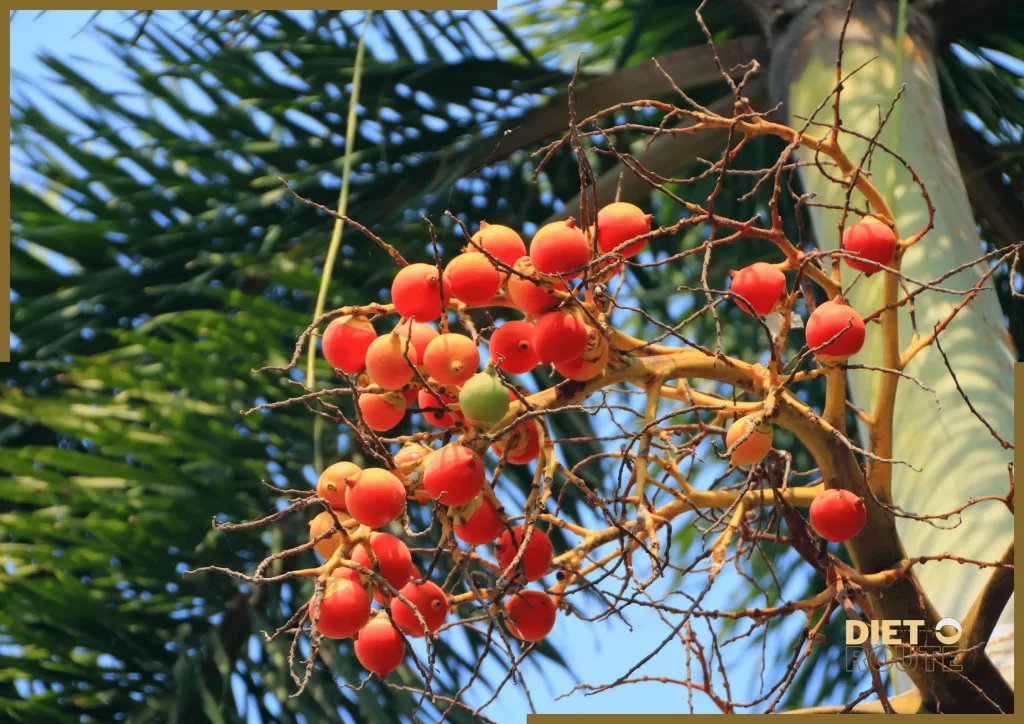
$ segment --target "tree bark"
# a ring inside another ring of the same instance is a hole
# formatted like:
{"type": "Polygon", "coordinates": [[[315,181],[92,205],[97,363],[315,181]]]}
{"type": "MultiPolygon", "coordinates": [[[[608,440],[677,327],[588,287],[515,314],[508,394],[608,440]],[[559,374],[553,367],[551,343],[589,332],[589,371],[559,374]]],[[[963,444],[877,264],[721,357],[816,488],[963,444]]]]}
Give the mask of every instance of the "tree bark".
{"type": "MultiPolygon", "coordinates": [[[[911,11],[902,45],[902,67],[897,67],[897,2],[858,0],[844,37],[842,75],[868,63],[841,86],[841,125],[871,138],[903,83],[906,89],[879,141],[902,156],[924,181],[935,208],[934,229],[905,253],[901,272],[916,281],[931,281],[983,254],[979,237],[946,122],[932,49],[933,29],[911,11]]],[[[904,371],[936,391],[938,399],[908,380],[899,381],[894,420],[893,459],[909,462],[922,473],[900,463],[892,467],[893,503],[916,514],[942,514],[976,496],[1006,495],[1009,485],[1007,467],[1012,457],[969,410],[934,344],[917,355],[904,371]]],[[[996,292],[987,289],[970,303],[939,338],[963,390],[977,410],[1005,440],[1013,440],[1012,394],[1014,354],[996,292]]],[[[790,124],[799,127],[836,85],[836,58],[848,2],[823,2],[794,22],[773,49],[772,84],[790,124]]],[[[986,502],[964,510],[959,527],[956,516],[936,526],[899,517],[897,528],[909,556],[949,553],[981,560],[998,560],[1013,538],[1013,515],[999,502],[986,502]]],[[[992,571],[944,561],[918,567],[916,575],[940,615],[963,621],[992,571]]],[[[870,162],[873,182],[891,205],[900,234],[907,238],[926,223],[927,206],[909,171],[876,148],[870,162]]],[[[930,290],[917,297],[915,315],[918,330],[924,337],[963,299],[930,290]]],[[[852,369],[848,374],[852,403],[871,412],[883,372],[852,369]]],[[[811,167],[801,173],[805,191],[816,194],[815,202],[843,207],[846,191],[811,167]]],[[[863,315],[880,307],[883,273],[858,279],[846,298],[863,315]]],[[[810,214],[820,248],[838,249],[840,212],[812,207],[810,214]]],[[[851,360],[852,364],[883,366],[879,325],[870,323],[863,351],[851,360]]],[[[964,290],[977,283],[986,267],[980,264],[943,281],[941,286],[964,290]]],[[[845,133],[838,140],[855,164],[864,156],[868,142],[845,133]]],[[[901,350],[910,343],[913,331],[909,311],[905,306],[899,312],[901,350]]],[[[1012,629],[1013,601],[1011,597],[995,635],[1012,629]]],[[[814,117],[819,123],[833,123],[831,100],[814,117]]],[[[848,288],[857,273],[843,264],[843,289],[848,288]]],[[[814,153],[802,148],[797,153],[801,161],[814,161],[814,153]]],[[[864,209],[865,199],[854,192],[851,203],[864,209]]],[[[827,134],[826,127],[808,129],[817,135],[827,134]]],[[[908,682],[905,676],[898,676],[902,690],[908,682]]],[[[1012,643],[1006,660],[1012,668],[1012,643]]],[[[847,226],[860,218],[850,213],[847,226]]]]}

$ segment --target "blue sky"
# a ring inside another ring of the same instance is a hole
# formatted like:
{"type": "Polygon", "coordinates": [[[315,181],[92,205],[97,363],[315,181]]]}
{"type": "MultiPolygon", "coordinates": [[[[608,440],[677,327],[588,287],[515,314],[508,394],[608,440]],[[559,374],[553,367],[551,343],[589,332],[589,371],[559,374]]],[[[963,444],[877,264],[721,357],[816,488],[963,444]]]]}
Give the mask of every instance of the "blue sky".
{"type": "MultiPolygon", "coordinates": [[[[52,11],[34,20],[34,13],[25,13],[12,24],[11,53],[12,74],[19,74],[30,82],[26,92],[34,92],[31,86],[42,85],[48,74],[35,56],[46,50],[83,69],[99,84],[111,90],[128,89],[91,28],[83,31],[92,11],[52,11]]],[[[562,616],[550,639],[560,650],[567,651],[574,669],[581,679],[595,684],[610,683],[650,652],[669,630],[656,613],[648,609],[634,607],[627,616],[632,632],[622,622],[593,624],[562,616]]],[[[542,670],[529,666],[525,675],[539,713],[682,713],[688,711],[686,689],[660,684],[640,684],[616,688],[597,696],[576,695],[566,700],[554,701],[555,697],[568,691],[578,682],[564,671],[551,667],[542,670]]],[[[524,695],[510,685],[486,713],[501,724],[523,723],[529,710],[524,695]]],[[[636,674],[685,679],[685,660],[678,644],[669,647],[636,674]]],[[[760,658],[758,641],[756,655],[735,658],[728,666],[736,700],[745,698],[737,693],[749,682],[755,691],[760,658]]],[[[737,579],[724,573],[703,605],[706,609],[729,608],[728,600],[736,588],[737,579]]],[[[699,692],[693,695],[696,712],[717,711],[699,692]]],[[[118,14],[107,11],[99,21],[108,25],[117,22],[118,14]]],[[[702,576],[685,586],[696,593],[704,584],[702,576]]],[[[16,157],[12,159],[12,175],[20,173],[16,157]]],[[[776,633],[774,641],[790,641],[794,639],[776,633]]],[[[493,679],[501,678],[495,666],[489,666],[493,679]]],[[[40,102],[55,114],[61,113],[56,106],[40,102]]],[[[603,527],[595,516],[592,527],[603,527]]],[[[48,88],[59,95],[63,89],[48,88]]],[[[677,605],[686,606],[682,598],[677,605]]]]}

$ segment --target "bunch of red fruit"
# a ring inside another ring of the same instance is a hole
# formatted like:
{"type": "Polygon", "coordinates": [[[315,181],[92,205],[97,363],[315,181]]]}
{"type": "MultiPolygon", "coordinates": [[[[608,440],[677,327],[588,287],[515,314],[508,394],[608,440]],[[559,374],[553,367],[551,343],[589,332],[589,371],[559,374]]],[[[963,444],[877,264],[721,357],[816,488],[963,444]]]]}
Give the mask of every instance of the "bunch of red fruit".
{"type": "MultiPolygon", "coordinates": [[[[527,373],[540,364],[551,365],[564,377],[584,382],[602,373],[609,360],[609,343],[571,299],[568,283],[580,277],[593,259],[590,237],[569,221],[542,226],[531,240],[529,254],[520,235],[508,227],[482,223],[471,244],[439,273],[436,266],[420,263],[403,266],[393,281],[390,298],[401,321],[381,335],[365,315],[332,320],[321,339],[324,358],[334,369],[358,377],[359,387],[381,390],[358,394],[357,407],[363,422],[377,432],[394,428],[414,404],[428,426],[465,432],[498,430],[517,395],[502,377],[527,373]],[[459,304],[469,308],[498,306],[520,310],[524,318],[500,323],[487,340],[489,362],[482,371],[478,341],[467,335],[437,330],[432,324],[459,304]]],[[[398,667],[405,655],[403,635],[417,637],[437,633],[449,614],[449,599],[436,583],[420,579],[407,546],[399,537],[378,530],[400,518],[409,500],[444,505],[455,537],[469,546],[493,545],[498,568],[507,572],[526,541],[522,557],[508,577],[530,584],[548,574],[554,556],[551,541],[540,528],[511,527],[494,492],[486,484],[485,449],[458,438],[436,450],[422,443],[408,443],[394,455],[395,469],[362,468],[345,461],[324,470],[316,491],[331,506],[310,523],[310,537],[318,554],[328,561],[345,545],[319,606],[309,605],[322,636],[355,639],[355,654],[365,668],[383,677],[398,667]],[[375,570],[387,587],[373,576],[359,573],[352,563],[375,570]],[[336,519],[347,533],[336,531],[336,519]]],[[[617,273],[623,259],[644,249],[652,218],[632,204],[614,203],[598,212],[596,247],[600,254],[615,254],[600,273],[617,273]]],[[[527,642],[543,639],[555,625],[556,603],[545,591],[521,589],[504,601],[505,624],[512,635],[527,642]]],[[[541,428],[536,420],[526,420],[501,433],[491,451],[511,464],[526,465],[539,456],[541,428]]]]}
{"type": "MultiPolygon", "coordinates": [[[[321,347],[329,365],[347,374],[366,374],[360,381],[378,386],[383,392],[360,395],[359,408],[366,425],[377,431],[388,431],[400,423],[409,407],[416,404],[430,425],[448,427],[501,420],[507,402],[497,390],[492,368],[478,374],[481,358],[477,341],[463,333],[443,333],[432,325],[456,302],[474,308],[496,305],[518,309],[525,318],[506,321],[495,328],[488,341],[490,366],[512,375],[527,373],[539,364],[550,365],[565,378],[582,381],[596,377],[605,368],[609,352],[607,342],[577,305],[571,304],[567,282],[579,278],[591,260],[591,240],[571,220],[549,224],[538,230],[531,241],[529,255],[521,236],[508,227],[483,223],[464,252],[453,258],[441,273],[431,264],[415,263],[401,268],[393,282],[390,296],[401,321],[381,336],[366,316],[348,316],[331,321],[324,333],[321,347]],[[418,377],[427,380],[431,389],[425,389],[418,377]]],[[[597,220],[597,247],[602,254],[613,252],[626,259],[646,247],[646,239],[634,240],[650,232],[651,217],[632,204],[614,203],[600,210],[597,220]]]]}
{"type": "MultiPolygon", "coordinates": [[[[442,270],[422,262],[403,267],[392,282],[391,299],[400,322],[381,335],[365,315],[332,320],[322,337],[322,353],[332,368],[358,377],[359,388],[377,388],[357,395],[359,417],[373,431],[394,429],[414,404],[428,426],[467,433],[475,429],[500,432],[491,452],[514,465],[530,464],[539,456],[542,430],[538,422],[506,420],[516,393],[502,376],[524,374],[543,363],[570,380],[587,381],[602,374],[609,362],[610,344],[573,299],[567,283],[585,274],[611,275],[621,271],[621,261],[645,249],[652,219],[633,204],[614,203],[599,210],[596,240],[569,221],[549,224],[536,231],[528,252],[520,235],[508,227],[483,223],[469,245],[442,270]],[[499,324],[486,340],[488,363],[481,372],[480,339],[432,327],[450,308],[512,307],[524,317],[499,324]],[[603,266],[593,264],[595,251],[611,261],[603,266]]],[[[395,469],[361,468],[347,461],[330,466],[321,477],[316,491],[331,506],[309,524],[316,553],[329,560],[345,546],[319,605],[309,604],[322,636],[355,639],[355,654],[364,667],[382,677],[398,668],[405,655],[404,636],[421,637],[438,632],[451,609],[447,595],[437,584],[420,578],[405,542],[380,530],[400,518],[409,500],[444,506],[456,538],[470,546],[493,545],[499,568],[506,573],[526,539],[526,547],[513,577],[522,584],[541,580],[552,566],[553,544],[540,528],[511,527],[493,490],[489,489],[480,438],[467,435],[437,449],[411,442],[394,455],[395,469]],[[375,570],[387,587],[365,570],[375,570]],[[338,533],[335,520],[347,531],[338,533]]],[[[816,307],[806,324],[806,340],[822,363],[836,364],[859,352],[865,337],[864,320],[839,297],[816,307]]],[[[786,277],[778,266],[759,262],[732,274],[732,291],[742,309],[762,317],[786,305],[786,277]]],[[[555,626],[556,603],[545,591],[521,589],[503,603],[508,632],[524,641],[542,640],[555,626]]],[[[864,504],[850,492],[829,490],[811,505],[811,525],[827,540],[847,541],[864,526],[864,504]]],[[[772,425],[755,414],[734,422],[726,436],[733,465],[754,465],[764,459],[772,445],[772,425]]],[[[892,258],[886,239],[887,225],[862,221],[844,238],[850,266],[870,274],[892,258]]]]}

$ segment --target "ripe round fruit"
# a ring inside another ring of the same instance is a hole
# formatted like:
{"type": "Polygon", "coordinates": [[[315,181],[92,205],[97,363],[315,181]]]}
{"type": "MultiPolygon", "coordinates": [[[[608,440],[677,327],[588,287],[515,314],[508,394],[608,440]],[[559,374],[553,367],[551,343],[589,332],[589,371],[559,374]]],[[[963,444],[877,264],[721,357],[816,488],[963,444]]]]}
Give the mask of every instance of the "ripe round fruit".
{"type": "MultiPolygon", "coordinates": [[[[553,547],[547,534],[535,527],[531,534],[522,558],[520,562],[523,573],[527,581],[535,581],[544,576],[550,566],[553,554],[553,547]]],[[[524,538],[523,525],[513,529],[515,536],[514,540],[507,529],[501,536],[495,546],[495,550],[499,563],[503,570],[507,569],[515,558],[524,538]]],[[[518,574],[514,570],[513,575],[518,574]]]]}
{"type": "MultiPolygon", "coordinates": [[[[400,594],[414,605],[426,624],[428,632],[435,633],[443,624],[449,612],[448,600],[442,589],[430,580],[420,584],[411,582],[401,589],[400,594]]],[[[423,627],[412,608],[395,597],[391,603],[391,612],[395,622],[406,635],[419,638],[425,635],[423,627]]]]}
{"type": "Polygon", "coordinates": [[[773,442],[773,430],[771,424],[767,422],[763,422],[755,427],[755,413],[736,420],[728,429],[725,442],[728,450],[750,430],[754,429],[753,433],[748,437],[732,452],[730,460],[733,466],[752,465],[762,461],[770,450],[773,442]]]}
{"type": "Polygon", "coordinates": [[[355,479],[363,470],[356,465],[347,461],[343,461],[328,466],[322,473],[318,481],[316,490],[319,497],[327,501],[333,510],[347,511],[345,496],[349,486],[347,481],[355,479]]]}
{"type": "MultiPolygon", "coordinates": [[[[335,525],[334,519],[328,511],[322,511],[309,522],[309,537],[311,541],[333,529],[335,525]]],[[[326,560],[330,558],[341,544],[341,536],[335,531],[314,545],[314,549],[319,556],[326,560]]],[[[341,512],[334,513],[339,521],[343,523],[352,517],[348,514],[341,512]]]]}
{"type": "Polygon", "coordinates": [[[554,364],[555,369],[561,374],[568,379],[576,381],[589,381],[601,373],[607,362],[609,350],[605,349],[600,359],[593,362],[589,362],[581,358],[567,362],[557,363],[554,364]]]}
{"type": "Polygon", "coordinates": [[[483,253],[475,252],[466,252],[453,258],[446,267],[444,274],[449,281],[453,297],[471,306],[480,306],[489,303],[501,286],[501,278],[497,270],[483,253]]]}
{"type": "Polygon", "coordinates": [[[594,378],[602,372],[607,363],[609,355],[609,347],[607,342],[599,331],[588,327],[588,341],[586,351],[578,358],[565,362],[558,362],[553,365],[557,371],[568,379],[576,381],[587,381],[594,378]]]}
{"type": "Polygon", "coordinates": [[[785,292],[786,286],[786,279],[784,273],[772,265],[764,262],[758,262],[738,271],[731,272],[731,291],[735,294],[750,302],[753,308],[740,299],[735,300],[739,307],[745,311],[762,317],[769,313],[785,292]]]}
{"type": "Polygon", "coordinates": [[[479,351],[476,344],[467,336],[455,333],[441,334],[429,344],[424,355],[424,365],[429,375],[443,385],[460,386],[475,374],[480,362],[479,351]]]}
{"type": "Polygon", "coordinates": [[[472,240],[482,246],[488,253],[509,266],[513,266],[519,258],[526,255],[526,247],[520,235],[510,228],[502,225],[491,225],[484,221],[481,221],[479,230],[472,236],[472,240]]]}
{"type": "Polygon", "coordinates": [[[432,325],[420,323],[410,319],[402,320],[393,330],[404,340],[408,338],[411,343],[410,358],[416,366],[423,364],[423,355],[429,343],[440,334],[432,325]],[[411,336],[409,330],[410,323],[412,327],[411,336]]]}
{"type": "MultiPolygon", "coordinates": [[[[542,287],[528,280],[516,275],[510,275],[508,283],[508,294],[513,304],[531,318],[551,309],[559,303],[559,298],[542,287]]],[[[515,263],[514,268],[521,273],[532,278],[536,278],[534,267],[529,257],[524,256],[515,263]]],[[[568,290],[566,285],[560,281],[551,283],[552,288],[564,292],[568,290]]]]}
{"type": "Polygon", "coordinates": [[[552,275],[560,275],[570,279],[580,276],[582,271],[568,273],[586,265],[590,258],[590,248],[586,237],[574,224],[571,219],[563,222],[555,222],[540,228],[534,236],[530,245],[530,258],[535,269],[543,274],[552,275]]]}
{"type": "Polygon", "coordinates": [[[409,362],[415,363],[417,351],[413,345],[403,337],[392,333],[377,338],[369,347],[366,357],[366,367],[369,378],[374,383],[387,390],[397,390],[409,383],[414,378],[414,368],[409,362]],[[408,351],[408,360],[405,358],[408,351]]]}
{"type": "Polygon", "coordinates": [[[482,491],[486,476],[486,469],[481,459],[473,450],[461,445],[449,444],[432,454],[426,461],[422,483],[430,497],[445,505],[452,506],[465,505],[482,491]]]}
{"type": "Polygon", "coordinates": [[[438,320],[450,301],[451,291],[449,280],[443,278],[435,266],[416,262],[401,269],[393,281],[391,291],[392,301],[397,312],[404,318],[412,318],[422,323],[438,320]],[[444,308],[441,300],[442,292],[444,308]]]}
{"type": "Polygon", "coordinates": [[[522,374],[530,371],[541,361],[532,346],[533,325],[524,321],[515,320],[506,322],[498,327],[491,336],[490,343],[490,362],[504,372],[512,374],[522,374]]]}
{"type": "MultiPolygon", "coordinates": [[[[462,420],[462,415],[457,412],[445,412],[438,402],[437,398],[430,391],[423,389],[418,391],[417,405],[426,421],[433,426],[445,429],[453,427],[456,417],[462,420]]],[[[437,395],[449,406],[458,403],[458,397],[437,391],[437,395]]],[[[432,380],[427,381],[435,387],[436,382],[432,380]]]]}
{"type": "Polygon", "coordinates": [[[832,300],[819,305],[811,314],[806,324],[805,333],[806,342],[812,349],[820,347],[814,354],[819,360],[826,363],[842,361],[859,352],[864,343],[866,332],[864,321],[855,310],[840,300],[832,300]]]}
{"type": "Polygon", "coordinates": [[[398,668],[405,656],[405,644],[400,634],[385,615],[379,615],[367,623],[359,632],[354,644],[354,651],[359,662],[364,668],[380,677],[384,677],[398,668]]]}
{"type": "Polygon", "coordinates": [[[560,311],[552,311],[541,315],[535,323],[532,337],[533,347],[541,362],[546,365],[573,360],[581,356],[587,348],[589,329],[585,323],[577,317],[560,311]]]}
{"type": "Polygon", "coordinates": [[[501,533],[504,527],[493,505],[487,497],[483,496],[480,505],[464,522],[454,524],[453,529],[455,536],[470,545],[485,545],[494,542],[501,533]]]}
{"type": "Polygon", "coordinates": [[[318,629],[323,636],[334,639],[349,638],[358,632],[368,621],[371,611],[371,600],[369,594],[357,583],[348,579],[331,579],[328,584],[325,595],[319,606],[314,606],[315,598],[310,600],[309,613],[311,620],[315,618],[317,609],[319,609],[318,629]]]}
{"type": "Polygon", "coordinates": [[[405,505],[406,491],[399,479],[389,471],[379,468],[367,468],[360,474],[346,496],[346,501],[350,514],[361,524],[371,528],[377,528],[387,525],[398,517],[405,505]]]}
{"type": "MultiPolygon", "coordinates": [[[[393,587],[400,590],[411,580],[413,564],[410,552],[405,543],[393,535],[375,532],[371,535],[369,544],[378,560],[381,576],[393,587]]],[[[351,560],[373,570],[373,567],[364,546],[361,544],[352,549],[351,560]]]]}
{"type": "Polygon", "coordinates": [[[321,347],[325,359],[332,368],[350,374],[357,374],[365,368],[367,350],[377,336],[373,326],[364,315],[338,317],[329,323],[321,339],[321,347]]]}
{"type": "Polygon", "coordinates": [[[363,419],[370,428],[376,431],[385,431],[390,430],[403,420],[407,406],[404,394],[400,391],[396,393],[380,394],[364,393],[359,396],[358,403],[363,419]]]}
{"type": "MultiPolygon", "coordinates": [[[[844,250],[864,259],[887,266],[896,250],[896,239],[892,228],[874,217],[866,217],[863,221],[845,228],[842,239],[842,245],[844,250]]],[[[844,257],[846,264],[856,270],[864,272],[868,276],[881,270],[879,267],[864,261],[844,257]]]]}
{"type": "Polygon", "coordinates": [[[810,522],[815,531],[823,538],[831,542],[844,542],[851,539],[861,531],[866,521],[866,511],[863,501],[851,491],[840,489],[829,489],[818,495],[810,505],[810,522]]]}
{"type": "Polygon", "coordinates": [[[509,617],[506,621],[510,633],[517,638],[524,641],[539,641],[549,634],[554,626],[556,615],[556,608],[552,598],[542,591],[528,590],[522,590],[507,600],[504,608],[509,617]]]}
{"type": "MultiPolygon", "coordinates": [[[[630,240],[650,232],[652,217],[633,204],[622,202],[616,202],[603,207],[597,214],[597,242],[602,253],[612,252],[617,247],[630,240]]],[[[643,240],[630,244],[618,252],[625,257],[633,257],[645,248],[647,241],[643,240]]]]}
{"type": "Polygon", "coordinates": [[[518,424],[513,428],[506,442],[492,444],[492,450],[500,457],[504,452],[505,447],[510,448],[506,459],[508,463],[519,465],[527,464],[536,459],[539,454],[540,446],[536,423],[526,421],[518,424]]]}
{"type": "Polygon", "coordinates": [[[492,366],[488,366],[484,371],[475,375],[463,385],[459,395],[460,410],[468,422],[477,426],[489,429],[502,419],[508,411],[510,402],[510,393],[502,383],[492,366]]]}

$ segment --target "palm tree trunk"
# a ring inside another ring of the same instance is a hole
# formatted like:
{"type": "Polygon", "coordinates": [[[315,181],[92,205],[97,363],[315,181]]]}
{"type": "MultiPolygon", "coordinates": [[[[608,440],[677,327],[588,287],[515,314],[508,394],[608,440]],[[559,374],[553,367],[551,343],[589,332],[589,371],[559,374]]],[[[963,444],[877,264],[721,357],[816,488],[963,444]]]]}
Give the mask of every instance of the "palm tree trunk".
{"type": "MultiPolygon", "coordinates": [[[[844,35],[842,74],[868,64],[843,83],[841,94],[841,125],[868,137],[874,136],[901,84],[906,85],[896,111],[880,135],[881,142],[904,158],[924,182],[935,208],[934,229],[904,255],[901,272],[914,281],[932,281],[982,255],[980,241],[946,122],[927,23],[911,13],[900,55],[895,43],[898,8],[895,2],[859,0],[844,35]]],[[[965,503],[970,496],[1006,495],[1009,483],[1007,466],[1012,457],[972,413],[960,395],[939,351],[933,345],[916,356],[904,371],[935,391],[939,401],[912,381],[900,379],[893,423],[893,457],[923,470],[917,473],[905,464],[892,466],[893,503],[916,514],[941,514],[965,503]]],[[[1013,440],[1012,396],[1014,353],[995,291],[984,291],[961,312],[939,340],[969,401],[1005,441],[1013,440]]],[[[794,22],[773,51],[772,80],[777,99],[785,102],[790,124],[798,128],[836,86],[836,58],[847,5],[845,1],[824,3],[794,22]]],[[[949,552],[972,559],[997,560],[1013,538],[1013,515],[999,502],[985,502],[965,510],[960,525],[949,530],[901,517],[896,525],[909,557],[949,552]]],[[[918,578],[939,613],[962,621],[992,570],[942,561],[915,568],[918,578]]],[[[890,204],[900,233],[908,237],[926,224],[927,206],[909,171],[878,148],[869,160],[873,182],[890,204]]],[[[963,298],[931,291],[918,296],[913,312],[919,332],[926,336],[963,298]]],[[[811,166],[800,172],[805,191],[815,194],[815,202],[843,207],[846,191],[811,166]]],[[[871,412],[883,372],[851,369],[848,384],[853,404],[871,412]]],[[[840,211],[812,207],[810,215],[819,247],[838,249],[840,211]]],[[[847,299],[863,315],[880,307],[883,274],[857,280],[847,299]]],[[[882,367],[880,325],[870,324],[864,349],[850,363],[882,367]]],[[[941,282],[944,288],[967,289],[978,282],[987,267],[979,264],[941,282]]],[[[839,143],[856,165],[865,156],[867,141],[841,133],[839,143]]],[[[900,346],[905,349],[914,334],[910,311],[905,305],[899,310],[900,346]]],[[[987,652],[1012,682],[1012,638],[1007,653],[987,652]]],[[[815,121],[831,125],[833,114],[831,100],[816,114],[815,121]]],[[[1013,598],[1000,619],[1002,631],[1012,631],[1013,598]]],[[[853,282],[856,273],[843,264],[842,275],[844,290],[853,282]]],[[[814,151],[798,150],[800,161],[814,161],[814,151]]],[[[851,203],[864,209],[864,198],[854,193],[851,203]]],[[[948,528],[958,522],[955,517],[937,523],[948,528]]],[[[821,126],[808,129],[819,136],[829,132],[821,126]]],[[[867,430],[861,425],[861,440],[868,441],[867,430]]],[[[850,214],[847,226],[859,218],[850,214]]],[[[907,687],[901,675],[899,689],[907,687]]]]}

